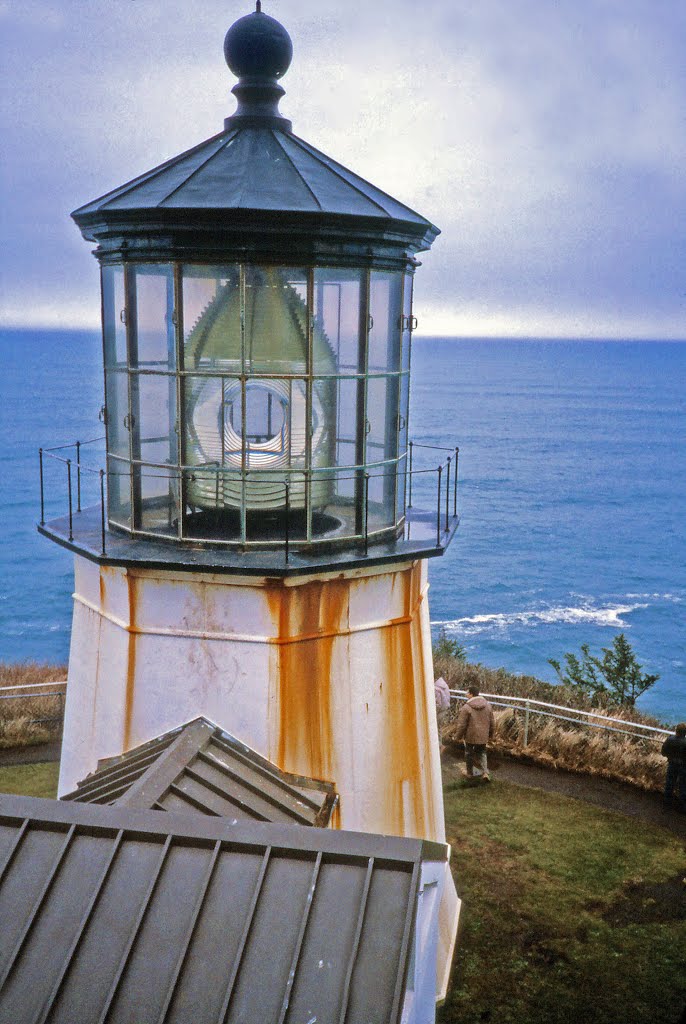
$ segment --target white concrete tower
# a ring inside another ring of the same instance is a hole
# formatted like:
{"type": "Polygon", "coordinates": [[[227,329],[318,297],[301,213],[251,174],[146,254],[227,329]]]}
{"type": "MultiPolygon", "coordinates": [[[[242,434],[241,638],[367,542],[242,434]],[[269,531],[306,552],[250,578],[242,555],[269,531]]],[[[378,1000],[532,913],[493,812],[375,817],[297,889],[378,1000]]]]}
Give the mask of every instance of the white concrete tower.
{"type": "MultiPolygon", "coordinates": [[[[444,552],[456,528],[456,450],[442,469],[419,473],[408,434],[414,255],[430,246],[438,231],[431,223],[296,137],[277,109],[293,48],[286,30],[258,9],[228,31],[224,55],[237,78],[238,107],[219,134],[72,214],[102,266],[107,501],[39,528],[75,554],[75,593],[60,789],[68,792],[106,757],[117,755],[201,714],[207,716],[289,772],[332,781],[341,795],[337,827],[445,840],[428,611],[426,559],[444,552]],[[427,513],[413,509],[412,495],[429,500],[427,513]]],[[[444,990],[458,914],[452,881],[446,888],[439,973],[444,990]]]]}

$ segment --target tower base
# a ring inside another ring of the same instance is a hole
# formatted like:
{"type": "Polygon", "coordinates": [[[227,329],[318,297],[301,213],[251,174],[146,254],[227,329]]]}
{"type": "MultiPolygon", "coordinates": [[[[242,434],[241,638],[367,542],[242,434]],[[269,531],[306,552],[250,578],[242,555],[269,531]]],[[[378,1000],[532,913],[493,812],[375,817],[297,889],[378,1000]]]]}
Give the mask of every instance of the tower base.
{"type": "MultiPolygon", "coordinates": [[[[334,783],[341,799],[333,825],[344,829],[446,841],[428,611],[426,560],[281,579],[101,565],[76,555],[74,610],[59,791],[63,795],[94,770],[100,759],[118,755],[202,714],[288,772],[334,783]]],[[[460,905],[451,876],[444,887],[439,956],[439,994],[445,994],[460,905]]]]}

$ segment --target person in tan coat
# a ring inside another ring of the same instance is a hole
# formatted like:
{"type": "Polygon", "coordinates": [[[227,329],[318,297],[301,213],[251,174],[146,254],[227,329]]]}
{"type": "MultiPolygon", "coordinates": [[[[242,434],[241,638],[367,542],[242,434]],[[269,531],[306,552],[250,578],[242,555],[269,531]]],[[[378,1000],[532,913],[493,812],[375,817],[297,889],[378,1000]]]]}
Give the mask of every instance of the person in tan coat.
{"type": "Polygon", "coordinates": [[[486,746],[493,736],[495,723],[492,707],[479,693],[479,687],[473,684],[468,687],[469,698],[460,710],[454,736],[456,740],[464,739],[465,751],[466,773],[469,778],[479,777],[484,782],[490,782],[487,765],[486,746]]]}

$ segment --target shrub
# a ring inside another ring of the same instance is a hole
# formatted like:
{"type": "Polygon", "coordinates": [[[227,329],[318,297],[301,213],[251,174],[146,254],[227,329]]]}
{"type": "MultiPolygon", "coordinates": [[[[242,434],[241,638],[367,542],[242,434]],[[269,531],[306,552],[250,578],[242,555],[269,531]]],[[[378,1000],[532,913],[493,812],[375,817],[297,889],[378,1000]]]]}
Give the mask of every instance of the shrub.
{"type": "Polygon", "coordinates": [[[593,702],[607,706],[634,707],[637,698],[649,689],[660,677],[656,674],[645,674],[624,634],[620,633],[615,638],[611,648],[602,648],[602,658],[591,655],[588,643],[581,645],[582,659],[569,652],[564,655],[566,670],[562,670],[560,663],[554,659],[548,659],[563,684],[576,689],[582,694],[588,695],[593,702]]]}

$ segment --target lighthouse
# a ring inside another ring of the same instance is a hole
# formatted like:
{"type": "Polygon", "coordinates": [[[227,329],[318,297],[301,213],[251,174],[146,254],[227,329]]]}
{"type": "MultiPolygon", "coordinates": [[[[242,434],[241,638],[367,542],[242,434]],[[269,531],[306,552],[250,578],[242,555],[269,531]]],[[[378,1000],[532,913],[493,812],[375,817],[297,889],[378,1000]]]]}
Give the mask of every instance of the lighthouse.
{"type": "MultiPolygon", "coordinates": [[[[41,524],[40,531],[75,554],[74,607],[59,791],[67,794],[105,758],[115,757],[201,715],[216,723],[286,772],[335,784],[339,799],[332,824],[344,829],[445,841],[428,607],[427,559],[444,554],[456,528],[456,452],[421,470],[409,438],[410,362],[414,321],[412,294],[418,252],[429,249],[439,230],[429,221],[302,140],[278,109],[293,47],[284,27],[259,9],[232,25],[223,45],[238,105],[217,135],[75,211],[73,217],[101,266],[106,448],[102,503],[41,524]]],[[[457,918],[458,897],[449,878],[442,904],[439,992],[445,990],[457,918]]]]}

